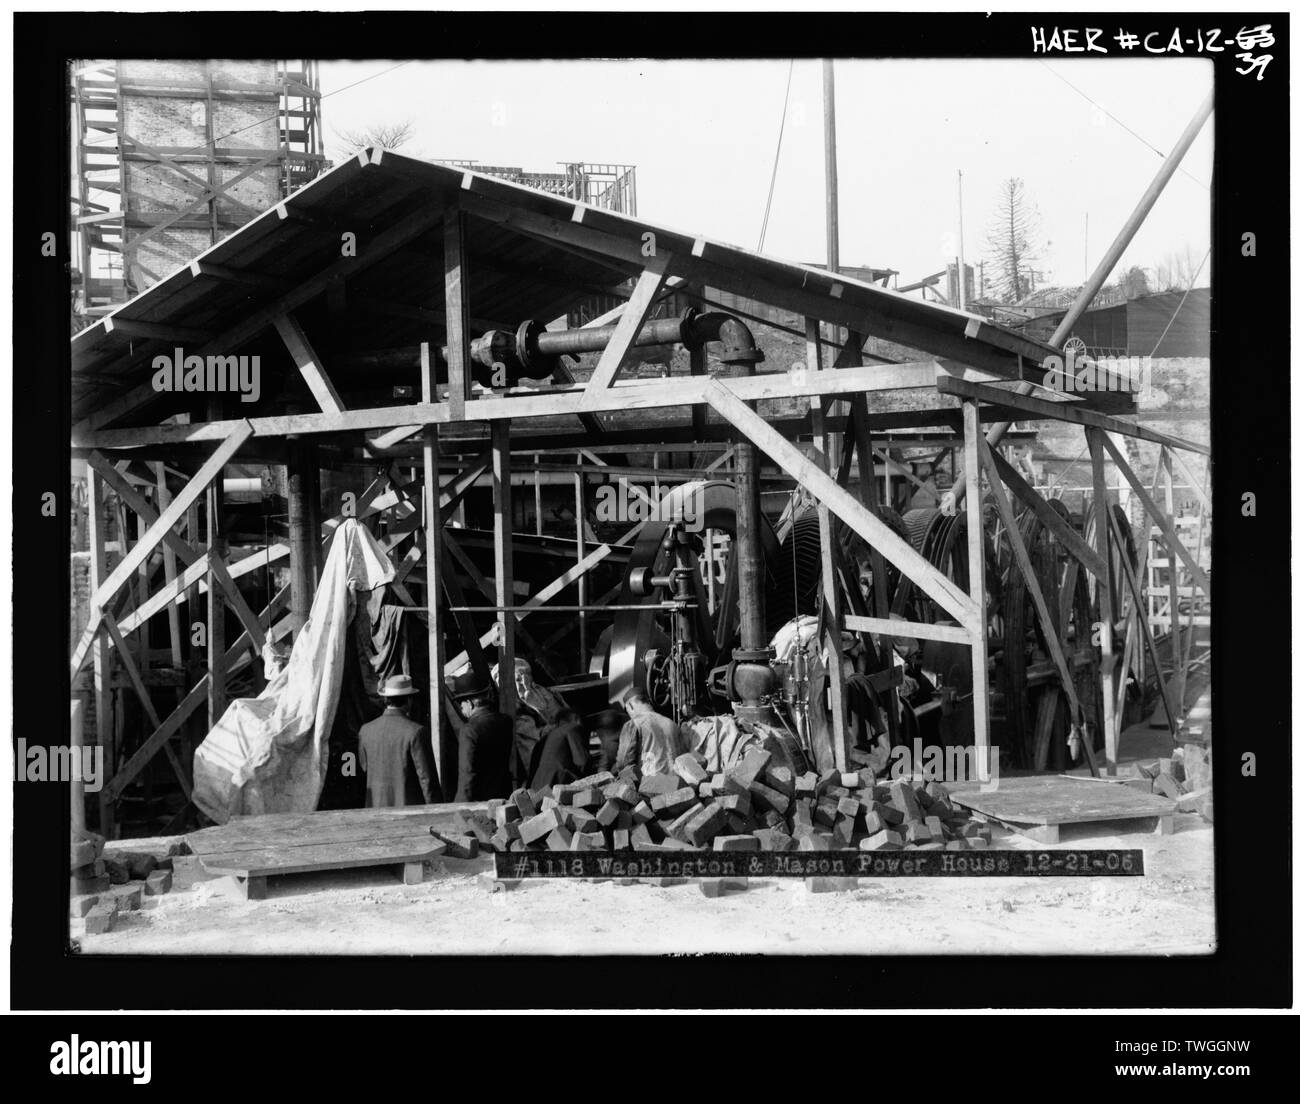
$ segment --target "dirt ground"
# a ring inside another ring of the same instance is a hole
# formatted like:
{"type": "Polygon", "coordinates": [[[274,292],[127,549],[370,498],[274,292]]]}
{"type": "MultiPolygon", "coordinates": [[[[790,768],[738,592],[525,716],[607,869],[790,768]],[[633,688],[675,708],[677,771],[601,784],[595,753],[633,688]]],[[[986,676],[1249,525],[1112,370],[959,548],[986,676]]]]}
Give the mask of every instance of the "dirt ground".
{"type": "MultiPolygon", "coordinates": [[[[1211,953],[1215,946],[1212,826],[1191,812],[1175,815],[1172,835],[1069,836],[1057,848],[1135,847],[1144,851],[1146,877],[860,879],[857,889],[811,894],[800,880],[750,879],[748,887],[711,900],[693,883],[665,887],[598,882],[531,881],[510,890],[489,890],[491,859],[429,863],[424,884],[404,887],[394,867],[272,878],[266,900],[242,901],[231,878],[208,876],[193,856],[177,857],[174,888],[141,911],[122,915],[111,933],[80,939],[82,954],[438,954],[709,953],[810,954],[997,953],[1054,954],[1136,953],[1162,955],[1211,953]]],[[[996,835],[995,848],[1040,847],[1016,835],[996,835]]]]}

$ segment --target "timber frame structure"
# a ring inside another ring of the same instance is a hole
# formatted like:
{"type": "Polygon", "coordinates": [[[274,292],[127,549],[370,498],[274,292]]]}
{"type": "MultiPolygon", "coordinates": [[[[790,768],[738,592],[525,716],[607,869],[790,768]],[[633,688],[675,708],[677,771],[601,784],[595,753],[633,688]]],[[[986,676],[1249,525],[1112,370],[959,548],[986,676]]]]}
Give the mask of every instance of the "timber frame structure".
{"type": "MultiPolygon", "coordinates": [[[[825,584],[827,645],[839,649],[839,631],[954,642],[971,647],[976,743],[989,745],[988,650],[982,511],[987,498],[1002,518],[1043,624],[1054,622],[1012,519],[1011,498],[1035,514],[1094,581],[1100,609],[1102,674],[1114,682],[1113,628],[1155,653],[1140,584],[1146,565],[1121,562],[1107,524],[1088,543],[984,440],[983,423],[1054,419],[1082,426],[1088,438],[1097,501],[1105,501],[1107,455],[1145,504],[1148,519],[1207,596],[1210,579],[1108,435],[1120,433],[1158,444],[1163,457],[1209,450],[1118,416],[1133,410],[1111,392],[1070,394],[1045,388],[1043,361],[1057,350],[963,312],[910,298],[836,273],[789,263],[452,167],[414,160],[375,148],[339,165],[73,339],[73,453],[89,461],[91,620],[71,651],[72,678],[89,664],[97,717],[105,717],[111,650],[115,650],[153,730],[124,758],[109,725],[98,734],[112,768],[100,797],[101,828],[111,834],[114,803],[148,763],[161,753],[187,788],[188,769],[173,741],[188,717],[205,706],[212,725],[225,709],[229,675],[302,625],[322,548],[340,519],[317,518],[316,472],[326,458],[370,462],[379,474],[356,505],[356,517],[399,508],[408,522],[391,546],[402,596],[428,619],[430,712],[445,711],[443,676],[457,662],[483,663],[482,648],[495,640],[503,670],[509,670],[522,620],[608,556],[611,545],[578,542],[575,565],[520,606],[512,583],[511,470],[513,454],[599,458],[589,450],[612,444],[748,443],[814,498],[820,514],[824,564],[832,564],[835,522],[863,537],[877,563],[888,561],[947,614],[940,624],[900,622],[880,603],[870,617],[842,611],[833,585],[825,584]],[[663,379],[619,378],[654,304],[670,293],[699,296],[717,288],[804,316],[807,371],[727,375],[694,350],[688,374],[663,379]],[[964,591],[881,520],[875,487],[876,432],[923,427],[961,442],[970,584],[964,591]],[[603,353],[585,383],[561,368],[546,383],[487,389],[475,385],[475,336],[560,316],[576,298],[617,291],[634,280],[603,353]],[[287,466],[291,540],[233,563],[228,558],[221,500],[221,471],[237,461],[287,466]],[[206,672],[165,716],[158,710],[127,641],[151,616],[170,615],[175,647],[178,604],[204,594],[207,607],[206,672]],[[489,474],[495,492],[494,625],[481,634],[445,566],[458,556],[453,532],[442,524],[470,486],[489,474]],[[260,398],[155,389],[155,359],[180,354],[206,357],[261,356],[260,398]],[[139,537],[109,571],[95,506],[110,486],[139,519],[139,537]],[[288,557],[292,582],[259,613],[240,594],[241,575],[288,557]],[[903,388],[934,398],[913,411],[872,412],[871,395],[903,388]],[[931,358],[895,364],[863,352],[868,335],[920,350],[931,358]],[[774,422],[756,407],[772,399],[807,399],[807,414],[774,422]],[[445,629],[454,618],[467,647],[464,657],[444,656],[445,629]],[[391,464],[400,456],[419,457],[423,479],[405,482],[391,464]],[[405,588],[417,563],[427,572],[423,602],[405,588]],[[223,637],[226,604],[244,631],[232,642],[223,637]],[[849,482],[854,454],[864,463],[858,491],[849,482]],[[134,585],[156,569],[164,576],[157,589],[134,585]],[[639,420],[668,409],[681,421],[639,420]],[[190,473],[174,492],[165,475],[190,473]],[[151,479],[152,504],[138,489],[151,479]]],[[[839,679],[831,677],[833,765],[849,764],[839,679]]],[[[1115,694],[1103,694],[1105,759],[1092,767],[1113,772],[1119,739],[1115,694]]],[[[1065,650],[1049,636],[1049,646],[1073,712],[1081,714],[1065,650]]],[[[1171,720],[1184,712],[1170,695],[1155,666],[1171,720]]],[[[513,686],[502,680],[503,709],[510,710],[513,686]]],[[[450,748],[434,746],[441,774],[450,748]]]]}

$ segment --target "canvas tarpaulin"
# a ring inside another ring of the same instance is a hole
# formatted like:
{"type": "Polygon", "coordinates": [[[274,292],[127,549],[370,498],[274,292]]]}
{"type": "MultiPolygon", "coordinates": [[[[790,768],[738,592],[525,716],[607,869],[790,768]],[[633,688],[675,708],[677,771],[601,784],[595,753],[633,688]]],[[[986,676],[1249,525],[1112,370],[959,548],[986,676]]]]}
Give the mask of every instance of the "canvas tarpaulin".
{"type": "Polygon", "coordinates": [[[257,698],[235,699],[195,753],[193,799],[197,807],[220,824],[233,816],[312,811],[317,807],[328,764],[328,744],[340,696],[356,591],[369,591],[394,579],[392,562],[369,531],[350,518],[336,530],[306,625],[295,641],[289,661],[257,698]]]}

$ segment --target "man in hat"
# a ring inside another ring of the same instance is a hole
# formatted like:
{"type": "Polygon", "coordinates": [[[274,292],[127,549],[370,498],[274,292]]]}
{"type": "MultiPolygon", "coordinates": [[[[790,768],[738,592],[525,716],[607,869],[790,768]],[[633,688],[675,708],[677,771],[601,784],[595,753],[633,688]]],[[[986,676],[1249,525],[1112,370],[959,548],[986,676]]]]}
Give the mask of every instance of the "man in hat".
{"type": "Polygon", "coordinates": [[[379,691],[387,706],[380,717],[362,727],[359,734],[359,763],[366,776],[366,807],[389,807],[439,803],[443,797],[431,749],[429,729],[410,720],[410,704],[416,690],[409,676],[404,674],[388,678],[379,691]]]}
{"type": "Polygon", "coordinates": [[[514,738],[514,725],[510,718],[498,712],[493,704],[489,686],[470,673],[453,679],[453,693],[465,718],[458,732],[459,750],[456,802],[479,801],[507,797],[512,791],[510,761],[514,738]]]}
{"type": "Polygon", "coordinates": [[[672,773],[674,759],[688,750],[677,725],[673,720],[657,712],[646,693],[639,689],[633,689],[624,696],[623,703],[629,718],[622,730],[613,772],[617,773],[629,766],[637,768],[643,776],[652,773],[672,773]]]}

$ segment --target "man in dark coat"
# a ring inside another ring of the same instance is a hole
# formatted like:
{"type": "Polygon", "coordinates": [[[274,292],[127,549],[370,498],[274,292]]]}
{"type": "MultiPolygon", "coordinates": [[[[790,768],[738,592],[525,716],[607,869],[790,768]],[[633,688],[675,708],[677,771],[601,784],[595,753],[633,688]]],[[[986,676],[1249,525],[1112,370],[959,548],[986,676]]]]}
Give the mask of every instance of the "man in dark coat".
{"type": "Polygon", "coordinates": [[[588,774],[589,752],[587,731],[577,713],[565,707],[557,713],[555,723],[547,727],[535,750],[527,785],[531,788],[541,788],[571,782],[588,774]]]}
{"type": "Polygon", "coordinates": [[[397,675],[386,680],[379,693],[386,699],[385,713],[360,729],[358,740],[359,764],[366,777],[366,807],[388,807],[440,803],[443,797],[431,749],[429,730],[411,720],[408,715],[412,697],[416,692],[409,675],[397,675]]]}
{"type": "Polygon", "coordinates": [[[496,711],[492,704],[488,688],[482,685],[457,696],[466,718],[459,731],[458,782],[456,802],[479,801],[507,797],[512,791],[510,761],[514,739],[514,726],[511,719],[496,711]]]}
{"type": "Polygon", "coordinates": [[[627,714],[620,709],[611,709],[598,713],[593,719],[593,728],[599,744],[597,771],[612,771],[617,758],[622,729],[628,720],[627,714]]]}

